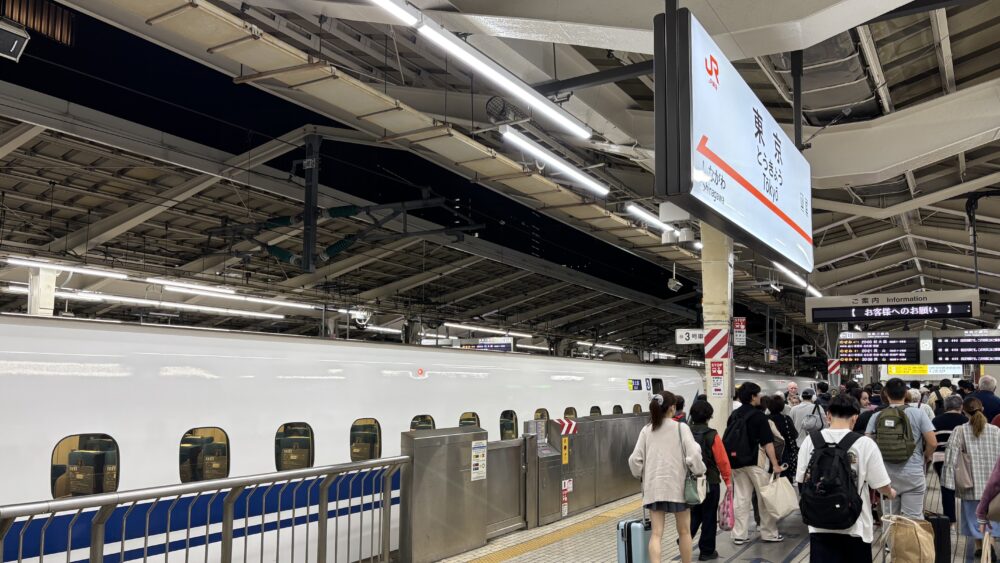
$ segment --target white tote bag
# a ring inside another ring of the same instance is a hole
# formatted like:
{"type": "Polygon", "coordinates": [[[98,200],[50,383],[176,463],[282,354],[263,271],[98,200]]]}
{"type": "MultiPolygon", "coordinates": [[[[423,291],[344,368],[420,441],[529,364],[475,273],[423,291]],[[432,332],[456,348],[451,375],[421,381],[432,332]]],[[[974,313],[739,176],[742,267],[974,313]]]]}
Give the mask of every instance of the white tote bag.
{"type": "Polygon", "coordinates": [[[772,474],[769,482],[760,489],[760,493],[761,509],[766,511],[778,521],[798,509],[798,499],[797,494],[789,480],[782,477],[776,477],[772,474]]]}

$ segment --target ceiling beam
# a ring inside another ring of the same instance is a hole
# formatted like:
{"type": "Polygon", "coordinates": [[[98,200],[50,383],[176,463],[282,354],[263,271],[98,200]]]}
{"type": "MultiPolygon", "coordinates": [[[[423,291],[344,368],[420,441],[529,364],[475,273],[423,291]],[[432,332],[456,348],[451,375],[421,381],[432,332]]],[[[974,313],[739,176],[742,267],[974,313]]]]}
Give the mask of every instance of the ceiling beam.
{"type": "Polygon", "coordinates": [[[360,293],[357,298],[363,301],[373,301],[389,297],[421,286],[464,269],[482,261],[484,258],[477,256],[469,256],[453,262],[432,268],[428,270],[360,293]]]}
{"type": "Polygon", "coordinates": [[[19,148],[45,131],[45,127],[29,123],[21,123],[0,134],[0,159],[3,159],[19,148]]]}
{"type": "Polygon", "coordinates": [[[584,295],[579,295],[553,303],[547,304],[534,309],[515,314],[511,317],[514,324],[521,324],[566,308],[575,305],[591,300],[602,294],[590,292],[584,295]]]}
{"type": "Polygon", "coordinates": [[[519,305],[551,293],[569,287],[568,283],[563,282],[548,285],[529,291],[520,293],[498,300],[487,303],[483,305],[463,312],[462,317],[466,319],[481,318],[502,312],[505,309],[519,305]]]}
{"type": "Polygon", "coordinates": [[[826,266],[849,257],[871,251],[890,243],[900,240],[906,236],[904,229],[898,228],[875,232],[845,241],[830,244],[816,248],[814,256],[816,268],[826,266]]]}
{"type": "Polygon", "coordinates": [[[861,51],[867,64],[873,82],[876,86],[876,90],[884,116],[894,112],[894,108],[888,86],[878,54],[877,48],[869,26],[866,24],[857,27],[856,29],[860,42],[861,51]]]}
{"type": "Polygon", "coordinates": [[[487,281],[458,289],[434,299],[434,302],[442,306],[450,306],[476,296],[490,291],[531,275],[531,272],[523,271],[515,271],[498,278],[492,279],[487,281]]]}
{"type": "Polygon", "coordinates": [[[279,285],[291,288],[309,289],[321,282],[336,278],[358,270],[371,264],[387,259],[393,255],[419,242],[419,238],[412,238],[392,242],[382,246],[368,249],[360,253],[348,256],[321,266],[314,273],[304,273],[282,282],[279,285]]]}
{"type": "Polygon", "coordinates": [[[912,256],[907,252],[900,251],[892,254],[825,271],[814,272],[809,280],[820,289],[826,290],[853,280],[873,273],[886,268],[892,267],[907,261],[912,260],[912,256]]]}
{"type": "Polygon", "coordinates": [[[552,329],[558,328],[575,322],[604,312],[614,308],[629,304],[629,301],[616,300],[589,308],[575,313],[570,314],[542,323],[542,326],[552,329]]]}

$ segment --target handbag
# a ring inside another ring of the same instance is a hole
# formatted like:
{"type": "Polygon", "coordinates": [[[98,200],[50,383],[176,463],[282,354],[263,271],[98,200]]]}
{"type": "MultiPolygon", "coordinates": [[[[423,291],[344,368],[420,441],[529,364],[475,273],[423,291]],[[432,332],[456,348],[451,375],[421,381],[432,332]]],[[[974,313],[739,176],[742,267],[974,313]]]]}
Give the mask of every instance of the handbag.
{"type": "Polygon", "coordinates": [[[899,515],[885,515],[882,520],[891,524],[887,536],[889,542],[891,555],[893,563],[922,563],[935,560],[935,554],[933,532],[926,521],[918,521],[899,515]]]}
{"type": "Polygon", "coordinates": [[[678,433],[682,451],[683,461],[685,468],[684,500],[687,505],[691,506],[700,505],[704,500],[707,495],[707,479],[705,475],[694,475],[687,466],[687,457],[681,428],[681,424],[678,424],[678,433]]]}
{"type": "Polygon", "coordinates": [[[974,488],[971,456],[967,450],[966,445],[966,428],[963,424],[960,434],[960,442],[958,458],[955,473],[955,480],[956,490],[962,491],[974,488]]]}
{"type": "Polygon", "coordinates": [[[734,526],[735,519],[734,508],[734,492],[732,486],[728,486],[724,495],[721,500],[718,508],[717,519],[719,528],[724,531],[731,531],[734,526]]]}
{"type": "Polygon", "coordinates": [[[799,508],[798,497],[792,485],[788,479],[771,474],[769,482],[759,490],[760,509],[767,512],[777,520],[784,518],[799,508]]]}
{"type": "Polygon", "coordinates": [[[1000,522],[1000,494],[996,495],[998,496],[993,497],[988,506],[987,516],[987,520],[991,522],[1000,522]]]}

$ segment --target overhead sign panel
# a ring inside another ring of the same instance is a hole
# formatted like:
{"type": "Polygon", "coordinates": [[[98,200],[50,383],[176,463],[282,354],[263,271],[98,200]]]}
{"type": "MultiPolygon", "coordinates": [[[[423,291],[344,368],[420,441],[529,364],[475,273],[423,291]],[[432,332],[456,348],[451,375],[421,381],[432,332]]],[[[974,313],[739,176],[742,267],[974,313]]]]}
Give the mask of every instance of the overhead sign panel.
{"type": "Polygon", "coordinates": [[[908,320],[954,318],[977,318],[980,314],[980,301],[976,289],[922,292],[824,297],[806,297],[806,314],[809,322],[859,322],[893,320],[908,320]]]}
{"type": "Polygon", "coordinates": [[[936,331],[933,341],[935,363],[977,364],[1000,364],[1000,330],[983,329],[985,330],[955,331],[936,331]]]}
{"type": "Polygon", "coordinates": [[[939,376],[961,376],[963,373],[963,366],[959,364],[918,364],[914,365],[904,364],[898,365],[887,365],[882,371],[884,375],[904,377],[915,377],[926,376],[930,377],[939,376]]]}
{"type": "Polygon", "coordinates": [[[843,363],[866,364],[919,364],[919,338],[918,333],[908,332],[845,332],[840,334],[838,342],[838,358],[843,363]]]}
{"type": "Polygon", "coordinates": [[[682,8],[677,13],[675,30],[666,29],[667,47],[661,51],[667,59],[676,57],[676,80],[671,81],[672,68],[662,64],[665,81],[678,84],[676,93],[665,88],[666,101],[657,101],[657,127],[664,127],[664,139],[671,142],[656,145],[657,173],[666,172],[660,165],[662,157],[668,166],[674,163],[677,172],[657,181],[657,189],[672,202],[761,254],[801,272],[811,272],[814,266],[813,255],[810,166],[797,148],[690,11],[682,8]]]}

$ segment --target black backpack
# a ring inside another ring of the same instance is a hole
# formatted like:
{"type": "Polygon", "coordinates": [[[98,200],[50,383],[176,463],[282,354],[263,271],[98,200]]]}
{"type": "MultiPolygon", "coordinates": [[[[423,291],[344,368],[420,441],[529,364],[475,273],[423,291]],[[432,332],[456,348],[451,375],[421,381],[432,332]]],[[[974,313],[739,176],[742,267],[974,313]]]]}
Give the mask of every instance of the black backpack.
{"type": "Polygon", "coordinates": [[[849,431],[838,444],[827,443],[821,432],[810,432],[810,438],[814,447],[806,474],[806,481],[800,485],[800,509],[804,522],[810,526],[834,530],[842,530],[852,527],[860,516],[863,509],[863,501],[858,492],[858,485],[852,472],[849,451],[852,445],[863,436],[849,431]]]}
{"type": "Polygon", "coordinates": [[[730,417],[727,423],[727,427],[723,436],[723,443],[729,456],[730,465],[733,469],[755,465],[757,461],[757,444],[751,444],[747,424],[747,420],[753,411],[744,416],[740,416],[734,412],[730,417]]]}
{"type": "Polygon", "coordinates": [[[945,413],[944,403],[944,399],[941,394],[939,390],[935,390],[936,400],[935,404],[934,411],[935,416],[939,416],[945,413]]]}

